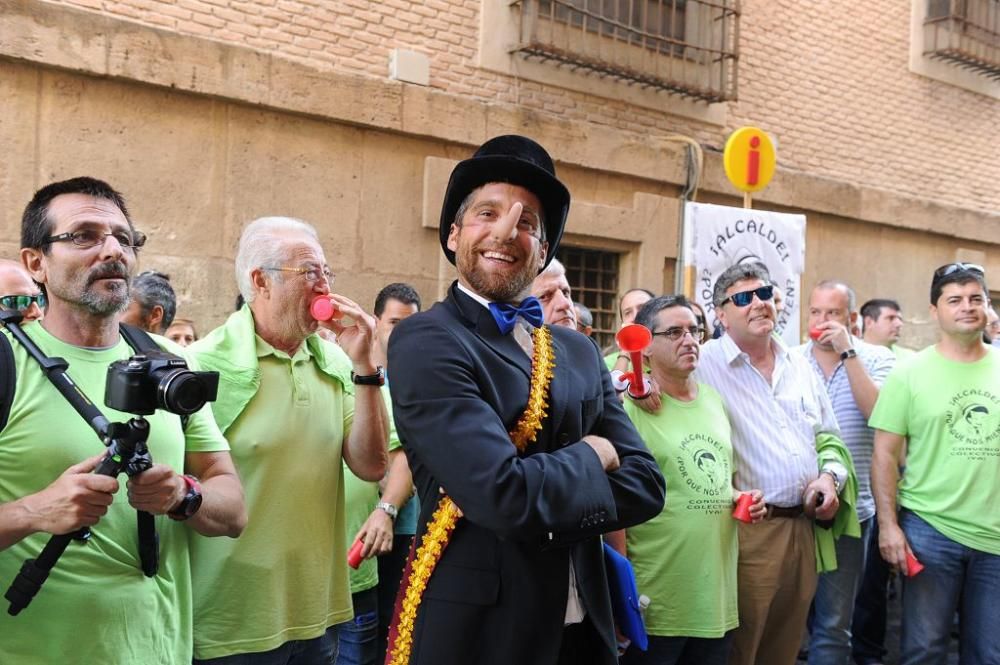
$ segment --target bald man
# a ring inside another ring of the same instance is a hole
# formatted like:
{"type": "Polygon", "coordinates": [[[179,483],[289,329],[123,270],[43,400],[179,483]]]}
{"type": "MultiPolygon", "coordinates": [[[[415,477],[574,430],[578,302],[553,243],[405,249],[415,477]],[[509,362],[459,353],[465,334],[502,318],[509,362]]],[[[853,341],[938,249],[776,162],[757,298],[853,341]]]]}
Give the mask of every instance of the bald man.
{"type": "Polygon", "coordinates": [[[0,258],[0,305],[5,309],[18,309],[23,313],[25,322],[43,319],[46,302],[45,296],[20,262],[0,258]]]}

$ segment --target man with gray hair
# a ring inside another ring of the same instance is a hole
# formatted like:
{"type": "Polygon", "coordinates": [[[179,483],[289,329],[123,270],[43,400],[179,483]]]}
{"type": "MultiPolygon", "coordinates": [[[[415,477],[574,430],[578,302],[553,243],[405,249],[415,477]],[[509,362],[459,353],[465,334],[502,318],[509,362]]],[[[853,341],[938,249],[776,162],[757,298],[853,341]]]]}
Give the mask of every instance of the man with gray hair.
{"type": "Polygon", "coordinates": [[[552,259],[548,266],[536,276],[531,285],[531,295],[537,298],[542,305],[545,323],[577,329],[576,312],[571,299],[571,288],[566,277],[566,271],[564,265],[556,259],[552,259]]]}
{"type": "Polygon", "coordinates": [[[176,312],[176,296],[168,275],[150,270],[141,273],[135,277],[130,288],[130,303],[122,318],[122,322],[136,326],[152,333],[163,335],[172,322],[176,312]]]}
{"type": "Polygon", "coordinates": [[[774,291],[767,269],[758,263],[732,265],[719,276],[713,289],[713,305],[726,334],[704,345],[695,378],[715,389],[722,397],[731,423],[734,460],[734,487],[739,491],[761,488],[767,505],[767,519],[760,525],[739,524],[738,588],[740,625],[734,635],[730,662],[734,665],[793,665],[817,581],[817,569],[832,565],[832,533],[859,533],[850,504],[841,512],[838,495],[852,482],[850,455],[839,438],[839,432],[828,396],[804,357],[791,353],[774,333],[776,313],[773,301],[774,291]],[[813,518],[823,522],[835,520],[831,530],[814,529],[813,518]]]}
{"type": "Polygon", "coordinates": [[[245,488],[251,521],[242,539],[211,546],[193,542],[191,553],[194,588],[195,663],[230,663],[237,654],[254,654],[256,662],[308,665],[333,663],[338,645],[336,625],[352,618],[352,605],[346,565],[347,552],[342,461],[359,478],[373,482],[383,478],[387,464],[388,417],[380,391],[384,373],[372,361],[375,321],[352,300],[329,292],[333,279],[315,229],[301,220],[267,216],[251,223],[242,233],[236,259],[236,279],[246,303],[221,326],[188,348],[205,368],[221,372],[219,396],[213,414],[229,442],[245,488]],[[331,321],[317,321],[310,312],[313,300],[323,299],[336,310],[331,321]],[[337,335],[339,347],[322,339],[316,332],[322,326],[337,335]]]}
{"type": "Polygon", "coordinates": [[[851,625],[856,595],[865,565],[866,552],[873,534],[875,507],[871,491],[870,474],[874,433],[867,423],[876,402],[882,384],[895,363],[895,355],[887,348],[866,343],[851,334],[851,327],[857,320],[856,297],[852,288],[840,281],[823,280],[813,288],[808,304],[808,326],[810,342],[794,348],[809,364],[826,389],[844,441],[853,458],[858,488],[856,507],[861,528],[861,538],[841,537],[836,542],[837,569],[819,576],[810,631],[809,660],[810,665],[844,664],[851,655],[851,625]]]}

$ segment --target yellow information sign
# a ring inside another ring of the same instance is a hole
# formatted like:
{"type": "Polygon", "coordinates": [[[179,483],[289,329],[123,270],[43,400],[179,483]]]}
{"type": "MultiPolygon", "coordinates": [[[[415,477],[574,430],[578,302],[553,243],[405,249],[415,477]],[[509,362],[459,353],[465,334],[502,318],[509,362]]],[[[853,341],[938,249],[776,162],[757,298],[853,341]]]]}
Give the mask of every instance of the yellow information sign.
{"type": "Polygon", "coordinates": [[[726,143],[723,157],[725,173],[732,184],[739,190],[747,193],[760,191],[768,185],[774,174],[776,163],[776,156],[773,144],[768,135],[761,129],[754,127],[742,127],[731,134],[726,143]]]}

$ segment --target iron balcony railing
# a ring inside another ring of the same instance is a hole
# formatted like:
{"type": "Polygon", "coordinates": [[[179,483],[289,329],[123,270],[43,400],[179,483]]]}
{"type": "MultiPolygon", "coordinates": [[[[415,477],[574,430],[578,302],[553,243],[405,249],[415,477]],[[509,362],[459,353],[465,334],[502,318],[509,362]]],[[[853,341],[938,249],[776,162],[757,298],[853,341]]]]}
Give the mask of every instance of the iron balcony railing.
{"type": "Polygon", "coordinates": [[[944,59],[993,79],[1000,79],[1000,0],[928,0],[926,18],[924,24],[924,55],[944,59]]]}
{"type": "Polygon", "coordinates": [[[520,13],[520,39],[512,50],[527,58],[535,58],[636,85],[670,92],[708,102],[719,102],[737,99],[738,36],[740,11],[738,0],[511,0],[520,13]]]}

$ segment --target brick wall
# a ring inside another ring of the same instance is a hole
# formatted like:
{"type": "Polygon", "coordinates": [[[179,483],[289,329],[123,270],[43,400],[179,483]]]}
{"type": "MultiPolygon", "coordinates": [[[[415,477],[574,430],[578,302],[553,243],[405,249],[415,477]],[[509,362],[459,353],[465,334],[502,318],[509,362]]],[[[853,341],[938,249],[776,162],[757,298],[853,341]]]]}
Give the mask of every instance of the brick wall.
{"type": "Polygon", "coordinates": [[[270,51],[317,68],[385,77],[392,48],[406,48],[426,53],[431,59],[431,86],[447,91],[525,107],[564,118],[641,132],[690,134],[709,147],[721,148],[730,129],[747,123],[760,125],[777,137],[782,167],[953,205],[992,212],[1000,208],[1000,163],[992,157],[996,137],[1000,134],[1000,101],[912,74],[907,70],[910,2],[898,0],[803,2],[796,0],[772,0],[743,3],[739,101],[729,104],[728,127],[720,127],[625,103],[518,79],[476,68],[480,3],[500,0],[59,0],[60,4],[74,5],[161,28],[270,51]]]}

